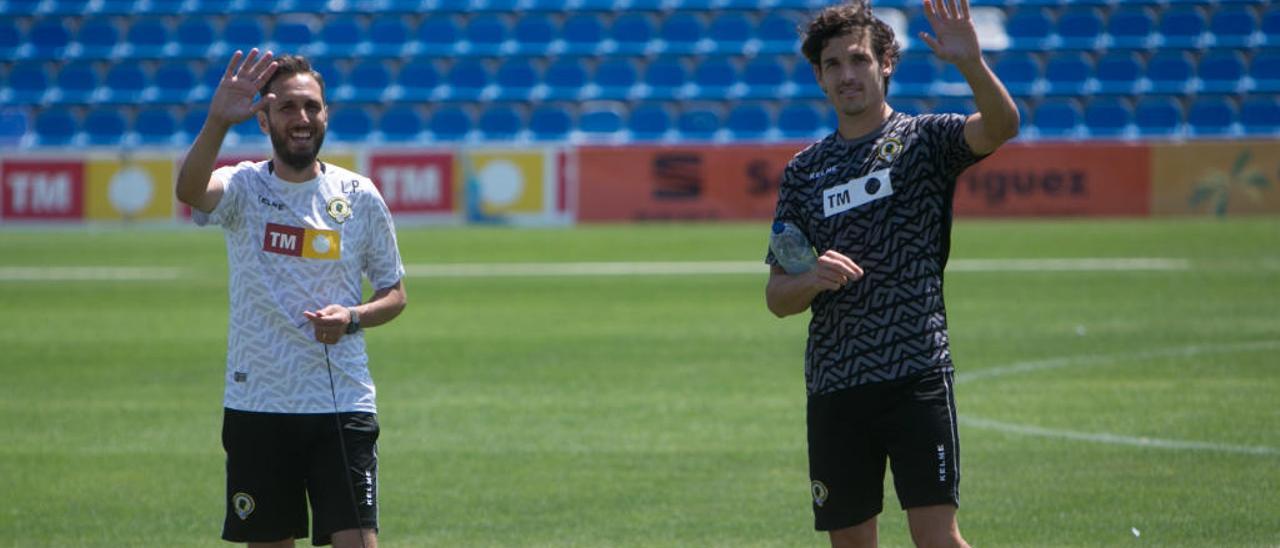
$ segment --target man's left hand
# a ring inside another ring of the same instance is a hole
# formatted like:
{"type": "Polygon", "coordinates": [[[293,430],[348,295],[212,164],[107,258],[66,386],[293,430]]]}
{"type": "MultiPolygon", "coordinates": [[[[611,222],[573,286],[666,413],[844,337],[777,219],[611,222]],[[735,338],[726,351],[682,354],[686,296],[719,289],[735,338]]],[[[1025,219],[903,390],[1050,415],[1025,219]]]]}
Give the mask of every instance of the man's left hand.
{"type": "Polygon", "coordinates": [[[317,311],[304,311],[304,315],[312,324],[314,328],[315,339],[319,342],[326,344],[335,344],[342,338],[351,319],[349,310],[343,306],[335,304],[331,304],[317,311]]]}
{"type": "Polygon", "coordinates": [[[933,38],[922,31],[919,36],[934,52],[942,60],[957,66],[981,60],[981,50],[975,28],[970,17],[969,4],[968,0],[924,0],[924,12],[934,32],[933,38]]]}

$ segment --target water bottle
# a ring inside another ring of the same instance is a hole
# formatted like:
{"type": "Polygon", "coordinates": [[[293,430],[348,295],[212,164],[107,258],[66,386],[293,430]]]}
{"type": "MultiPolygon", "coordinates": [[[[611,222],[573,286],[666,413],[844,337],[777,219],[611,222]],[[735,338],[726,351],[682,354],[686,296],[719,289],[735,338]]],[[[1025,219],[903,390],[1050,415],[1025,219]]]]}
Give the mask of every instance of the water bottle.
{"type": "Polygon", "coordinates": [[[789,274],[798,274],[806,272],[812,269],[816,263],[816,254],[806,237],[797,227],[790,223],[781,221],[773,222],[769,245],[778,264],[789,274]]]}

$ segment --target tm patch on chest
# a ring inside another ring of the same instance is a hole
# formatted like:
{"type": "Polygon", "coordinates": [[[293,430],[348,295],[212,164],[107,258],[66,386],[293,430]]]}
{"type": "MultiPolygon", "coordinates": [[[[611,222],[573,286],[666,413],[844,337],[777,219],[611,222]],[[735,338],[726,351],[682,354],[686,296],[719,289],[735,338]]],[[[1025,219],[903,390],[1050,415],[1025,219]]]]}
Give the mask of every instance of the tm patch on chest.
{"type": "Polygon", "coordinates": [[[860,206],[893,195],[893,189],[890,179],[891,168],[885,168],[851,180],[847,183],[830,188],[823,192],[823,209],[825,218],[843,213],[860,206]]]}

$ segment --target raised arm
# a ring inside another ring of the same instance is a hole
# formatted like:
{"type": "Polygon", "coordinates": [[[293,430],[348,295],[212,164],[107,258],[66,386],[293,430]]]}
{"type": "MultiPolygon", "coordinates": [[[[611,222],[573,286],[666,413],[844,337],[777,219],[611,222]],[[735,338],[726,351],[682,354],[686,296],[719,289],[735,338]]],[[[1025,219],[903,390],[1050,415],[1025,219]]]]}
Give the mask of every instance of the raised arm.
{"type": "Polygon", "coordinates": [[[255,103],[254,98],[260,88],[275,71],[276,65],[271,61],[272,53],[267,52],[259,58],[257,49],[252,49],[241,65],[242,51],[236,50],[212,98],[206,120],[180,167],[175,189],[176,196],[181,201],[200,211],[210,212],[217,206],[223,193],[222,184],[210,177],[221,146],[230,127],[251,117],[264,108],[275,97],[271,94],[255,103]]]}
{"type": "Polygon", "coordinates": [[[1016,105],[1003,84],[985,62],[970,15],[968,0],[924,0],[924,12],[934,32],[932,37],[922,32],[920,36],[939,58],[957,67],[971,88],[978,112],[969,116],[964,129],[965,140],[975,154],[984,155],[993,152],[1002,144],[1017,135],[1020,121],[1016,105]]]}

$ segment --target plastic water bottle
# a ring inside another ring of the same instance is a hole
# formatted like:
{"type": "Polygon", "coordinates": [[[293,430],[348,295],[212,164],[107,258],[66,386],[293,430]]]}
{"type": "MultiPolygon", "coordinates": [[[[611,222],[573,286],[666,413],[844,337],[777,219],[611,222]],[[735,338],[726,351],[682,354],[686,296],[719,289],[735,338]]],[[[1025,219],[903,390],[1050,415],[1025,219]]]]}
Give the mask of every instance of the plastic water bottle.
{"type": "Polygon", "coordinates": [[[813,268],[817,259],[816,254],[806,237],[797,227],[788,222],[776,221],[772,226],[770,237],[770,248],[779,265],[789,274],[798,274],[806,272],[813,268]]]}

